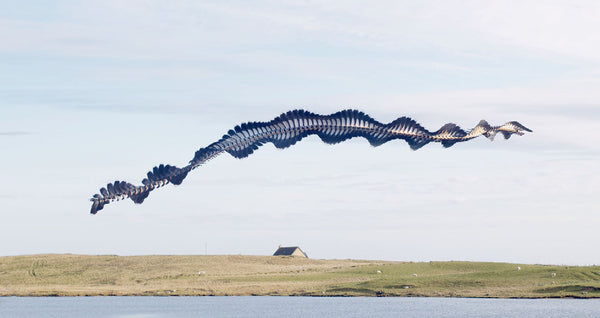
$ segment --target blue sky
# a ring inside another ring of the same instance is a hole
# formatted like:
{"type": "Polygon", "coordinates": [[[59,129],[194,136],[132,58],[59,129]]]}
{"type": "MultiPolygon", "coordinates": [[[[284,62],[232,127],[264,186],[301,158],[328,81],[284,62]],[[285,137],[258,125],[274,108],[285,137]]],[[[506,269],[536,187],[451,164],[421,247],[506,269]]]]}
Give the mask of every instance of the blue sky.
{"type": "Polygon", "coordinates": [[[418,261],[441,260],[467,260],[565,264],[598,264],[600,188],[600,63],[599,4],[593,1],[383,1],[376,4],[360,1],[223,1],[219,2],[183,1],[88,1],[24,2],[0,2],[0,175],[0,241],[0,255],[47,253],[120,254],[203,254],[207,245],[209,254],[271,254],[278,245],[300,245],[311,257],[418,261]],[[404,142],[393,142],[374,149],[361,139],[329,147],[313,136],[282,152],[269,144],[242,161],[224,154],[195,171],[178,187],[169,186],[154,192],[142,206],[127,201],[111,204],[97,216],[89,216],[89,197],[106,183],[118,179],[138,184],[149,169],[160,163],[184,165],[198,148],[207,146],[235,125],[245,121],[266,121],[294,107],[325,114],[346,108],[359,108],[384,123],[406,114],[432,131],[451,121],[468,130],[483,118],[496,125],[516,119],[535,133],[491,143],[483,138],[446,149],[435,143],[413,153],[404,142]]]}

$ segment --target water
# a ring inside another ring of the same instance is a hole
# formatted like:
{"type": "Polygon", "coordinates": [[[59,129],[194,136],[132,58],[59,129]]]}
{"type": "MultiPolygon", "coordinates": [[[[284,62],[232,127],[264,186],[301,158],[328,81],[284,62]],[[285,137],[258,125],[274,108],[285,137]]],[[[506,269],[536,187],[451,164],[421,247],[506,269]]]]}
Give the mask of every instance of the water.
{"type": "Polygon", "coordinates": [[[479,299],[457,298],[339,298],[317,297],[263,297],[242,296],[238,297],[54,297],[0,297],[0,317],[6,318],[17,317],[75,317],[148,318],[171,317],[366,317],[538,317],[542,318],[561,317],[600,317],[600,299],[479,299]]]}

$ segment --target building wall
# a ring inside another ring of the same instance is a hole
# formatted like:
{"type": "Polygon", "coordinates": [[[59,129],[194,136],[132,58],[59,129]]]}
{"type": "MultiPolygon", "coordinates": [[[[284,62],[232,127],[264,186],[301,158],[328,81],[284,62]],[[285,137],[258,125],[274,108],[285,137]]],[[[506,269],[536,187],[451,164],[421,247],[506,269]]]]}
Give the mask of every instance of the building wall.
{"type": "Polygon", "coordinates": [[[296,249],[292,254],[292,256],[304,257],[308,257],[299,249],[296,249]]]}

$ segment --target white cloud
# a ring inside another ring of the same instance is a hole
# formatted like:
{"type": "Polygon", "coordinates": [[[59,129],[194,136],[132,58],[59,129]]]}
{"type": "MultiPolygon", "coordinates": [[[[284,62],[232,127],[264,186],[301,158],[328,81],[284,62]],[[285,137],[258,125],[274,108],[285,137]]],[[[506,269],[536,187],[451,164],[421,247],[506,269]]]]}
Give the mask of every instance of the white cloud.
{"type": "Polygon", "coordinates": [[[594,1],[389,1],[374,3],[364,1],[314,2],[293,1],[284,3],[260,2],[233,2],[87,1],[76,5],[63,6],[56,14],[58,19],[42,22],[7,19],[1,20],[1,49],[11,51],[34,49],[69,54],[86,54],[92,56],[117,56],[126,58],[178,56],[188,58],[202,56],[215,48],[226,49],[244,45],[251,46],[290,43],[297,41],[328,42],[365,49],[402,51],[439,49],[441,54],[465,56],[516,56],[529,55],[534,57],[580,59],[597,62],[600,48],[600,21],[596,18],[600,13],[600,5],[594,1]]]}
{"type": "MultiPolygon", "coordinates": [[[[598,205],[592,191],[598,187],[599,123],[600,90],[598,46],[599,12],[596,2],[520,1],[337,1],[236,2],[89,1],[77,3],[64,2],[40,18],[13,10],[10,16],[0,15],[0,52],[3,56],[0,97],[8,115],[1,118],[5,132],[40,131],[20,138],[1,138],[7,154],[3,174],[7,184],[0,188],[6,207],[19,212],[5,223],[0,235],[8,237],[29,227],[27,221],[36,217],[40,231],[59,227],[65,234],[45,232],[51,238],[42,251],[107,251],[111,253],[136,253],[140,243],[130,241],[132,224],[149,239],[143,242],[149,253],[174,251],[168,242],[152,233],[175,231],[184,234],[190,244],[177,246],[179,252],[194,251],[197,232],[223,244],[218,252],[228,253],[243,239],[251,252],[282,236],[311,242],[317,255],[327,256],[327,239],[361,237],[362,249],[349,248],[338,257],[385,257],[390,247],[409,247],[399,232],[428,237],[428,242],[410,242],[415,248],[404,257],[415,260],[446,257],[539,261],[531,252],[539,240],[531,234],[545,235],[544,244],[570,242],[577,246],[579,230],[592,246],[598,240],[593,229],[599,221],[588,212],[598,205]],[[514,119],[535,130],[532,134],[484,145],[482,138],[444,150],[436,144],[412,153],[402,141],[371,150],[364,139],[329,147],[311,138],[281,153],[269,145],[241,162],[225,155],[189,176],[184,185],[156,191],[142,207],[123,202],[113,204],[92,222],[87,215],[89,194],[115,177],[137,183],[151,165],[164,162],[182,165],[197,147],[208,145],[234,125],[247,120],[266,121],[295,106],[326,114],[342,108],[359,108],[383,123],[407,114],[432,131],[449,121],[468,129],[483,118],[496,125],[514,119]],[[513,231],[530,249],[507,249],[505,233],[513,231]],[[90,229],[86,244],[70,240],[74,228],[90,229]],[[112,247],[102,235],[108,225],[113,226],[112,247]],[[490,233],[485,242],[473,242],[472,237],[490,233]],[[381,233],[387,245],[374,249],[381,233]],[[47,207],[62,207],[59,211],[49,215],[47,207]],[[566,226],[564,237],[551,237],[566,226]],[[78,226],[64,226],[67,219],[78,226]]],[[[584,248],[573,248],[573,262],[590,262],[595,258],[584,248]]],[[[33,241],[9,248],[9,252],[41,252],[33,241]]],[[[563,262],[567,254],[538,256],[549,262],[563,262]]]]}

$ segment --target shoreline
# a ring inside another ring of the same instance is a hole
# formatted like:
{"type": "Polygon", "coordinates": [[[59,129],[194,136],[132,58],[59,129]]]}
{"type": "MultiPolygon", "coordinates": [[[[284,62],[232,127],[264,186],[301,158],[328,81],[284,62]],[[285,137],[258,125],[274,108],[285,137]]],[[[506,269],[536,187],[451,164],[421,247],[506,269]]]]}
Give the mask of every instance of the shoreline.
{"type": "Polygon", "coordinates": [[[289,297],[300,298],[304,297],[309,298],[445,298],[468,299],[499,299],[497,300],[508,299],[537,300],[552,299],[600,299],[600,296],[581,297],[577,296],[560,296],[538,297],[480,297],[474,296],[470,297],[456,296],[371,296],[349,295],[332,295],[328,296],[314,295],[161,295],[163,296],[157,295],[0,295],[0,299],[5,298],[75,298],[80,297],[84,298],[99,297],[129,297],[134,298],[139,297],[143,298],[148,297],[159,297],[164,298],[169,297],[174,298],[199,297],[197,298],[208,297],[289,297]]]}

